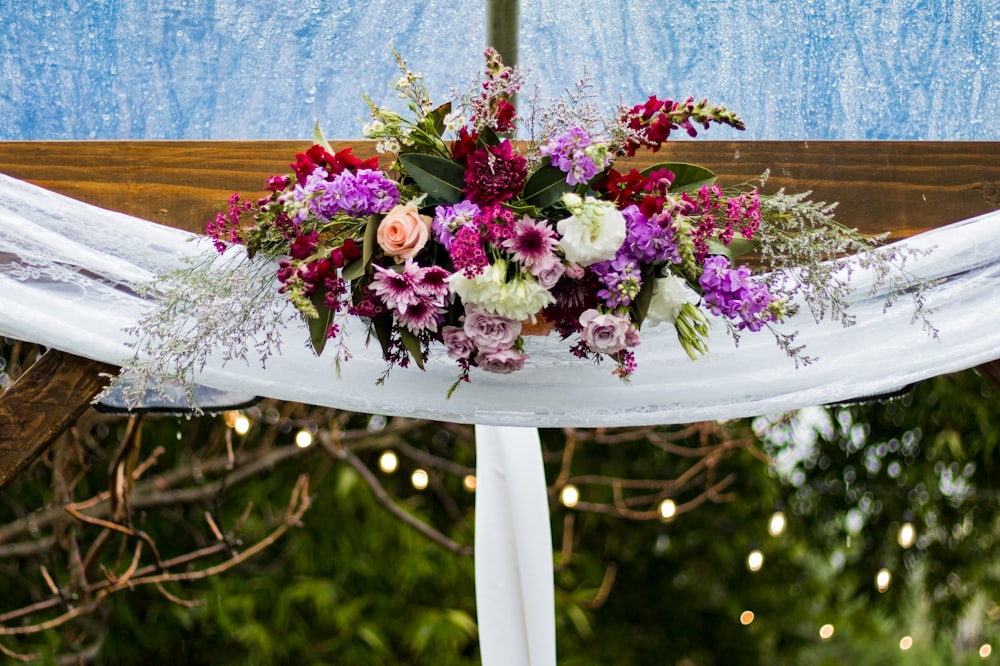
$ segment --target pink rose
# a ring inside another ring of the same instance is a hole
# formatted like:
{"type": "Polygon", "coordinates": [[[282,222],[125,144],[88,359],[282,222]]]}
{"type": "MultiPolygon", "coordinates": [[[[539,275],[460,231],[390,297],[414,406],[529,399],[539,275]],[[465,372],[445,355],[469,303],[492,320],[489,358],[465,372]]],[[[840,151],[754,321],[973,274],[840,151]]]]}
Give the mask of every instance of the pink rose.
{"type": "Polygon", "coordinates": [[[465,308],[464,331],[480,351],[494,351],[508,349],[512,347],[520,335],[522,326],[520,321],[491,313],[472,303],[468,303],[465,308]]]}
{"type": "Polygon", "coordinates": [[[630,341],[637,341],[636,336],[630,335],[631,323],[627,318],[615,315],[599,313],[596,309],[589,309],[582,313],[578,319],[582,327],[581,334],[583,341],[590,350],[601,353],[613,354],[627,347],[630,341]]]}
{"type": "Polygon", "coordinates": [[[389,211],[381,221],[377,230],[377,241],[379,245],[387,255],[395,257],[398,264],[406,259],[414,257],[424,246],[430,237],[431,223],[430,217],[419,214],[417,207],[412,203],[397,205],[389,211]]]}
{"type": "Polygon", "coordinates": [[[474,344],[462,328],[451,326],[446,326],[442,328],[442,337],[448,353],[448,356],[454,360],[468,359],[476,348],[474,344]]]}
{"type": "Polygon", "coordinates": [[[480,352],[476,357],[475,361],[477,366],[486,371],[501,374],[508,374],[523,369],[525,361],[528,357],[527,355],[514,349],[504,349],[499,351],[480,352]]]}

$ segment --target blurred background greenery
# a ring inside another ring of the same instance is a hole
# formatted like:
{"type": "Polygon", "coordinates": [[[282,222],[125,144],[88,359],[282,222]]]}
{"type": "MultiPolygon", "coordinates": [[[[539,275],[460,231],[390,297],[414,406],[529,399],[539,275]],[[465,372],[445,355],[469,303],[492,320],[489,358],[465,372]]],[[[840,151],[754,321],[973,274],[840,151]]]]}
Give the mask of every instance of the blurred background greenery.
{"type": "MultiPolygon", "coordinates": [[[[0,513],[0,644],[11,664],[32,656],[38,663],[341,664],[479,664],[473,573],[474,447],[471,427],[350,413],[266,400],[243,412],[193,418],[86,413],[35,466],[3,492],[0,513]],[[301,480],[308,480],[308,507],[292,497],[301,480]]],[[[555,552],[559,664],[577,664],[966,664],[988,662],[999,635],[997,390],[972,370],[923,382],[894,399],[722,423],[614,430],[542,430],[555,552]]],[[[13,380],[31,357],[20,345],[4,345],[4,385],[13,380]]]]}

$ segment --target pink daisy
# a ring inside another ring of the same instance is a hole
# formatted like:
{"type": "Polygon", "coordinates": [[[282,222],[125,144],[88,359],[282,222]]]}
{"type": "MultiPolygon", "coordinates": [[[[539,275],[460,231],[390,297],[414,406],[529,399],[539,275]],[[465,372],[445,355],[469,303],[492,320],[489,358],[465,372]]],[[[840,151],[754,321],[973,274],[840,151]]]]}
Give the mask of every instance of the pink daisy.
{"type": "Polygon", "coordinates": [[[415,334],[425,330],[436,331],[445,311],[442,307],[431,301],[425,299],[409,306],[406,310],[397,312],[397,320],[415,334]]]}
{"type": "Polygon", "coordinates": [[[422,299],[416,288],[419,278],[419,268],[408,258],[401,272],[391,268],[384,268],[378,265],[374,265],[376,274],[370,285],[370,289],[384,302],[387,307],[400,313],[406,312],[407,308],[420,303],[422,299]]]}

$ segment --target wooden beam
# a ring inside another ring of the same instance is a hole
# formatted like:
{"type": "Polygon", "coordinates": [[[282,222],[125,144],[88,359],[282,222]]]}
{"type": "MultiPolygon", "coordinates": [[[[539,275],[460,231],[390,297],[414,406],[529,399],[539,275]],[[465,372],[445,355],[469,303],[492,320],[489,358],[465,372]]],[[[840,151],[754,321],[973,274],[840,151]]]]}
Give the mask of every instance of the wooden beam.
{"type": "MultiPolygon", "coordinates": [[[[640,169],[660,161],[694,162],[715,170],[724,184],[751,180],[770,168],[772,174],[765,191],[783,187],[792,192],[811,190],[815,199],[839,202],[838,220],[867,233],[891,232],[893,238],[904,238],[926,230],[1000,208],[1000,144],[993,142],[806,142],[777,141],[747,142],[678,140],[657,154],[644,154],[630,163],[640,169]]],[[[254,197],[269,175],[288,172],[295,153],[309,147],[309,141],[233,142],[0,142],[0,171],[90,203],[199,233],[233,191],[254,197]]],[[[354,147],[354,153],[365,158],[374,154],[372,142],[334,142],[334,148],[354,147]]]]}
{"type": "Polygon", "coordinates": [[[91,400],[104,387],[106,380],[101,373],[116,374],[118,370],[115,366],[49,349],[0,397],[0,490],[20,474],[50,446],[54,440],[88,408],[91,400]]]}

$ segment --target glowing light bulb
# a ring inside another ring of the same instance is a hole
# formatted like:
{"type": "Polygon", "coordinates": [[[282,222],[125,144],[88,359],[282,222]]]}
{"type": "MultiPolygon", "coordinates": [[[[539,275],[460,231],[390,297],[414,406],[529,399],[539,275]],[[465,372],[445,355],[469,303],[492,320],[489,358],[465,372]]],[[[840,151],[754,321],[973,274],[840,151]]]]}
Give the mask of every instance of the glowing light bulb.
{"type": "Polygon", "coordinates": [[[763,567],[764,559],[763,553],[759,550],[752,550],[747,557],[747,566],[750,571],[754,572],[758,571],[763,567]]]}
{"type": "Polygon", "coordinates": [[[909,522],[905,522],[900,528],[898,536],[898,542],[901,547],[905,548],[909,548],[914,544],[916,535],[914,526],[909,522]]]}
{"type": "Polygon", "coordinates": [[[573,507],[578,503],[580,495],[577,487],[569,483],[568,485],[564,486],[560,493],[560,500],[563,505],[569,508],[573,507]]]}
{"type": "Polygon", "coordinates": [[[312,445],[314,437],[308,430],[300,430],[295,437],[295,444],[300,448],[305,449],[312,445]]]}
{"type": "Polygon", "coordinates": [[[826,624],[821,627],[819,631],[819,635],[822,640],[829,640],[833,636],[834,632],[834,626],[831,624],[826,624]]]}
{"type": "Polygon", "coordinates": [[[754,613],[750,610],[746,610],[741,613],[739,620],[741,624],[745,626],[750,624],[754,621],[755,617],[754,613]]]}
{"type": "Polygon", "coordinates": [[[888,569],[882,567],[878,572],[875,578],[876,588],[882,593],[886,592],[890,585],[891,581],[891,574],[888,569]]]}
{"type": "Polygon", "coordinates": [[[671,520],[676,514],[676,505],[674,501],[670,499],[664,499],[659,506],[659,513],[662,520],[671,520]]]}
{"type": "Polygon", "coordinates": [[[394,472],[398,469],[399,461],[397,455],[392,451],[384,451],[380,457],[378,464],[381,471],[387,474],[390,474],[394,472]]]}
{"type": "Polygon", "coordinates": [[[899,648],[903,651],[909,650],[913,645],[913,641],[912,637],[907,635],[907,636],[902,637],[899,643],[899,648]]]}
{"type": "Polygon", "coordinates": [[[770,518],[768,525],[768,531],[771,536],[779,536],[785,530],[786,524],[785,514],[781,511],[775,511],[770,518]]]}
{"type": "Polygon", "coordinates": [[[411,482],[414,488],[418,490],[425,490],[429,482],[429,475],[424,469],[415,469],[411,475],[411,482]]]}
{"type": "Polygon", "coordinates": [[[463,479],[463,486],[467,491],[472,492],[476,491],[477,483],[477,479],[475,475],[466,475],[463,479]]]}
{"type": "Polygon", "coordinates": [[[233,428],[236,433],[240,435],[245,435],[249,432],[251,425],[250,420],[244,415],[239,415],[234,421],[233,428]]]}
{"type": "Polygon", "coordinates": [[[988,643],[984,643],[986,644],[981,645],[979,649],[979,655],[981,659],[986,659],[990,656],[992,652],[992,646],[988,643]]]}

